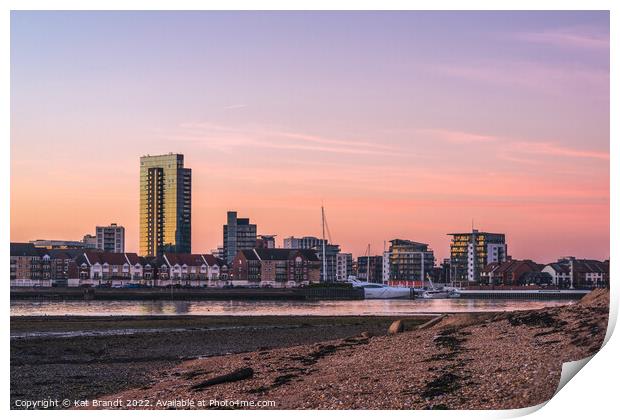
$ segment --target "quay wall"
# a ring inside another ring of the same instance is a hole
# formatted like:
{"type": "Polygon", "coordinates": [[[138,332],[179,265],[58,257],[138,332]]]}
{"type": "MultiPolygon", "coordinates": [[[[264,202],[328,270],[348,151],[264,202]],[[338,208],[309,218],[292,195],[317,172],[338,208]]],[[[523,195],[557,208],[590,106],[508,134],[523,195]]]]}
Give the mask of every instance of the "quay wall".
{"type": "Polygon", "coordinates": [[[591,291],[589,290],[554,290],[550,291],[532,290],[462,290],[460,293],[460,299],[513,299],[536,300],[556,300],[560,299],[575,300],[581,299],[581,298],[591,291]]]}
{"type": "Polygon", "coordinates": [[[354,289],[332,288],[265,289],[219,289],[215,288],[193,289],[148,288],[140,289],[108,289],[86,288],[63,288],[53,287],[51,288],[11,288],[9,297],[13,300],[232,300],[344,300],[363,299],[363,291],[354,289]]]}

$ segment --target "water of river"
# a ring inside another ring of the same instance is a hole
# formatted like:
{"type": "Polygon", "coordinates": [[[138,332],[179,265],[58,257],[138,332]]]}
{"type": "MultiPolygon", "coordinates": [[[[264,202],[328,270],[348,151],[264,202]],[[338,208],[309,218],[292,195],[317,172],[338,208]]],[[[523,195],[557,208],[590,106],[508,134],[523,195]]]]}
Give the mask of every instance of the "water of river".
{"type": "Polygon", "coordinates": [[[10,311],[12,316],[55,315],[103,316],[121,315],[125,316],[140,315],[242,315],[249,316],[272,315],[320,315],[327,316],[350,315],[408,315],[451,312],[488,312],[526,310],[572,304],[572,301],[562,300],[530,300],[484,299],[439,299],[423,300],[370,300],[348,301],[241,301],[237,300],[223,301],[11,301],[10,311]]]}

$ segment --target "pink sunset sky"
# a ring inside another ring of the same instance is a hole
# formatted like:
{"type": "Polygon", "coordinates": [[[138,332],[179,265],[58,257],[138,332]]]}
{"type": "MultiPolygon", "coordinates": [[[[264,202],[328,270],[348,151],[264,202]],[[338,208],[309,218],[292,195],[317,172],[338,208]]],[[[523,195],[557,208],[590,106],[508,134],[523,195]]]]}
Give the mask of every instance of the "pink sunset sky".
{"type": "Polygon", "coordinates": [[[278,235],[278,245],[286,236],[321,235],[320,205],[324,203],[332,238],[346,252],[363,255],[368,244],[378,254],[387,240],[401,238],[430,243],[438,260],[449,255],[449,232],[471,230],[472,218],[477,229],[506,234],[511,256],[548,262],[565,255],[601,259],[609,258],[609,14],[604,12],[12,12],[11,25],[11,242],[38,239],[80,239],[98,226],[116,222],[126,227],[126,251],[138,251],[139,157],[146,154],[184,153],[186,166],[193,169],[192,251],[207,252],[221,244],[227,209],[257,224],[259,233],[278,235]]]}

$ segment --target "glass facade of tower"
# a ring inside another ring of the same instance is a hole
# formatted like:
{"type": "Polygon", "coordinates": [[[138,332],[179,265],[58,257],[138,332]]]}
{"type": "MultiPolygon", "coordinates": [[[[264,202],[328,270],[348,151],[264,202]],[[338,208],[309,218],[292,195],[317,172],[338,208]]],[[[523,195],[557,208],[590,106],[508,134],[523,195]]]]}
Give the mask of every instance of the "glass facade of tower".
{"type": "Polygon", "coordinates": [[[416,281],[421,282],[425,281],[432,271],[434,266],[435,260],[434,253],[427,244],[401,239],[395,239],[390,241],[389,253],[389,279],[395,281],[416,281]]]}
{"type": "Polygon", "coordinates": [[[506,260],[507,256],[507,248],[504,234],[481,232],[474,230],[470,233],[451,233],[452,238],[450,246],[450,274],[452,281],[480,281],[480,270],[486,265],[491,262],[502,262],[506,260]]]}
{"type": "Polygon", "coordinates": [[[146,256],[158,256],[166,252],[191,253],[191,169],[184,167],[184,156],[180,154],[169,154],[154,156],[144,156],[140,158],[140,254],[146,256]]]}

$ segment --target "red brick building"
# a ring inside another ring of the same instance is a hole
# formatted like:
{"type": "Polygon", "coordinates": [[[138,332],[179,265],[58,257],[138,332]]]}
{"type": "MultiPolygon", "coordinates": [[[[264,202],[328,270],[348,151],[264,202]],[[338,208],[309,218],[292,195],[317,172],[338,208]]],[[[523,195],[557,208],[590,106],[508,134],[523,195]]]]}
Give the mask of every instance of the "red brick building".
{"type": "Polygon", "coordinates": [[[253,249],[239,251],[233,260],[230,278],[233,285],[243,285],[280,288],[301,286],[320,282],[321,263],[315,251],[307,249],[253,249]]]}
{"type": "Polygon", "coordinates": [[[521,286],[528,284],[528,278],[533,278],[532,273],[540,273],[544,266],[536,263],[530,260],[509,260],[501,263],[491,263],[485,266],[481,272],[481,283],[491,285],[521,286]]]}

